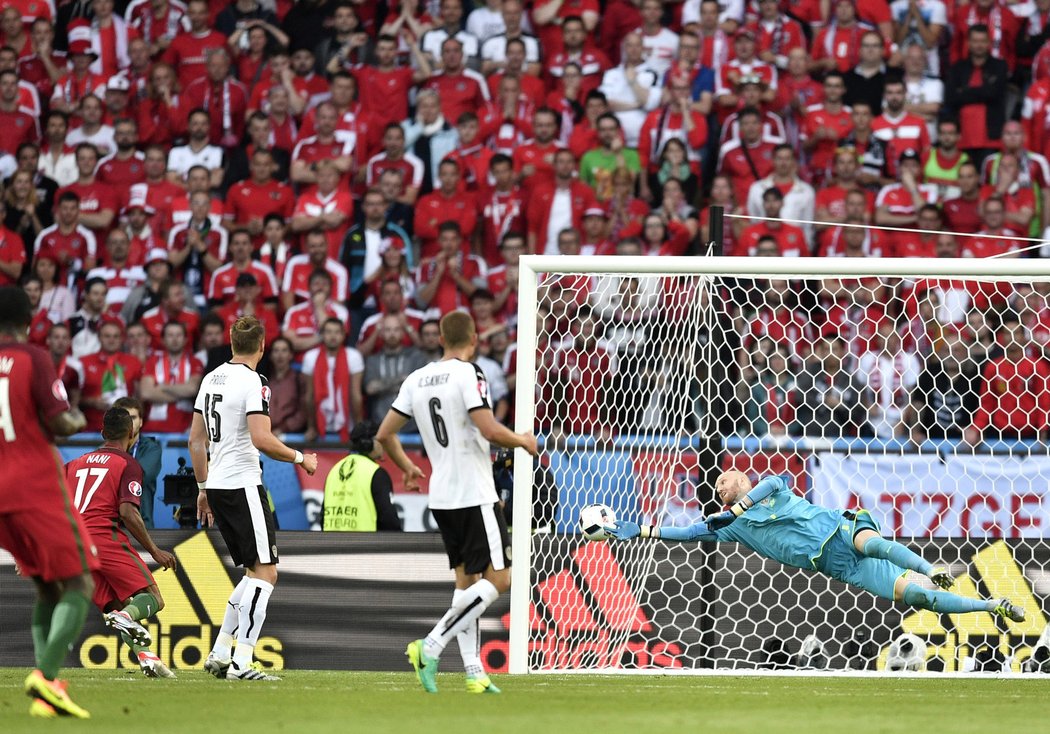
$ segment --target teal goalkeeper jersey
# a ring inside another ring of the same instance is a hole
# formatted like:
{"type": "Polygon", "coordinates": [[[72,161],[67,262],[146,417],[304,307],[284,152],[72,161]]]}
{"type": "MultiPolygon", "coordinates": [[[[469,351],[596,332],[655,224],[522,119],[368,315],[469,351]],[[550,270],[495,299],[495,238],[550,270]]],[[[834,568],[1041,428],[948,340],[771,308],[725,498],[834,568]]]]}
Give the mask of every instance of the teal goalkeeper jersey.
{"type": "Polygon", "coordinates": [[[773,486],[773,493],[750,508],[730,525],[718,530],[713,534],[718,541],[741,543],[763,556],[793,567],[815,570],[825,543],[836,531],[843,520],[842,511],[818,507],[793,493],[784,477],[774,476],[761,479],[756,489],[770,482],[773,486]]]}

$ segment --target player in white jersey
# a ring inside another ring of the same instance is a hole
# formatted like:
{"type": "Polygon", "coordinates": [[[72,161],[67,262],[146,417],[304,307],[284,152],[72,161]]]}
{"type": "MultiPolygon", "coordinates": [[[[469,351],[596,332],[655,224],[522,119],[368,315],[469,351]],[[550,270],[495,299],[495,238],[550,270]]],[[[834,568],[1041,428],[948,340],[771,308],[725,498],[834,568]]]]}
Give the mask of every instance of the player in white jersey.
{"type": "Polygon", "coordinates": [[[253,316],[239,318],[230,329],[233,358],[203,378],[196,400],[188,444],[198,488],[198,518],[202,524],[217,525],[235,564],[245,567],[245,575],[232,592],[217,639],[203,667],[216,677],[240,680],[279,680],[251,667],[254,648],[258,639],[277,576],[278,553],[273,516],[262,482],[259,451],[274,459],[301,464],[311,476],[317,468],[317,454],[305,454],[287,446],[272,434],[268,406],[271,394],[265,378],[254,371],[264,352],[264,326],[253,316]]]}
{"type": "Polygon", "coordinates": [[[396,434],[414,418],[433,468],[428,503],[440,530],[457,581],[452,606],[424,639],[409,643],[406,653],[425,691],[437,693],[436,676],[440,653],[456,637],[467,673],[467,690],[474,693],[500,693],[485,673],[478,650],[478,620],[486,608],[510,587],[509,535],[494,485],[489,442],[508,448],[522,448],[536,456],[537,440],[531,433],[516,434],[495,420],[489,401],[488,384],[481,369],[472,362],[478,342],[474,323],[469,314],[457,311],[448,314],[440,321],[441,341],[445,351],[443,359],[420,368],[406,378],[376,437],[404,474],[406,488],[416,487],[422,472],[406,455],[396,434]]]}

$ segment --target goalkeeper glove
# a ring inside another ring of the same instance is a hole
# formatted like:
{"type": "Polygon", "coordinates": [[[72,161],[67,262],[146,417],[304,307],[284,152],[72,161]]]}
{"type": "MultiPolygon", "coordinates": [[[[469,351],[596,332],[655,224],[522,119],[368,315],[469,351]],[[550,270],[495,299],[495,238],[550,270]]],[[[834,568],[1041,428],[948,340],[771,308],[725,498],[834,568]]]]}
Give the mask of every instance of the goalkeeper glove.
{"type": "Polygon", "coordinates": [[[738,516],[732,510],[725,510],[725,511],[707,516],[703,521],[707,528],[713,531],[730,525],[738,516]]]}
{"type": "Polygon", "coordinates": [[[606,533],[612,538],[618,540],[627,540],[639,537],[641,530],[639,524],[629,521],[617,520],[614,526],[605,526],[606,533]]]}

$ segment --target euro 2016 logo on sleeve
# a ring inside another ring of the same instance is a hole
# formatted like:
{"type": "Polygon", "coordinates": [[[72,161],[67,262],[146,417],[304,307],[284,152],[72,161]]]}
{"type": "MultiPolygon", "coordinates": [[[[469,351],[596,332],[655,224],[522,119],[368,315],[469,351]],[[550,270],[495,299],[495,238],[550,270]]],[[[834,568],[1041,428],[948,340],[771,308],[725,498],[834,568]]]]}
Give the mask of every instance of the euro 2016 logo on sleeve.
{"type": "Polygon", "coordinates": [[[263,386],[261,389],[261,395],[263,401],[268,403],[271,398],[271,389],[267,386],[263,386]]]}
{"type": "Polygon", "coordinates": [[[140,483],[136,481],[131,481],[128,486],[129,491],[133,496],[140,497],[142,494],[142,487],[140,483]]]}

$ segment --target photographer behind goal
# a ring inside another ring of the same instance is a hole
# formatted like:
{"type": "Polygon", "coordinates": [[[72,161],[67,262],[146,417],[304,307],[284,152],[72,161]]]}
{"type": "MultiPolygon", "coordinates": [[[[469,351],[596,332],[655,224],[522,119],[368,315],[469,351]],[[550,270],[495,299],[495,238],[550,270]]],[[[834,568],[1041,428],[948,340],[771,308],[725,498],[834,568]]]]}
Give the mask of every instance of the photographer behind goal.
{"type": "Polygon", "coordinates": [[[355,424],[349,435],[350,454],[334,465],[326,479],[321,514],[323,531],[353,532],[402,531],[402,523],[392,503],[392,483],[388,472],[377,463],[384,459],[383,447],[374,439],[379,426],[371,421],[366,420],[355,424]]]}

